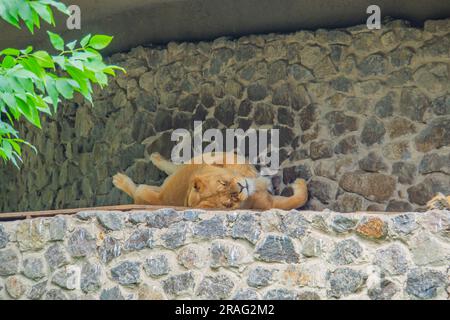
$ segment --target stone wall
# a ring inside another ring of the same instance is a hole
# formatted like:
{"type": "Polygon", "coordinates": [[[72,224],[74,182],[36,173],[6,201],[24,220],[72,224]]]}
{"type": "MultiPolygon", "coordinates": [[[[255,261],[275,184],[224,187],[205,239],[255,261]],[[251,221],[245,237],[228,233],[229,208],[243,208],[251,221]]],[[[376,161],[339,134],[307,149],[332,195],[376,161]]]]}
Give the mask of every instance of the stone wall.
{"type": "Polygon", "coordinates": [[[150,212],[83,211],[71,216],[61,216],[0,223],[0,299],[266,299],[450,299],[450,211],[431,211],[424,213],[384,214],[343,214],[326,211],[320,213],[308,211],[224,212],[187,211],[179,212],[169,209],[150,212]]]}
{"type": "Polygon", "coordinates": [[[125,67],[129,72],[112,81],[106,90],[95,92],[95,107],[91,108],[80,99],[64,106],[56,117],[44,120],[44,131],[21,126],[22,135],[35,144],[40,154],[25,153],[25,162],[20,172],[8,166],[0,171],[0,211],[32,210],[126,203],[131,200],[112,187],[111,176],[118,171],[127,172],[137,183],[160,184],[165,176],[149,163],[149,154],[156,151],[166,155],[171,151],[170,133],[175,128],[192,128],[193,120],[205,120],[205,128],[279,128],[281,133],[282,172],[273,179],[275,193],[288,194],[292,191],[285,186],[299,176],[308,180],[311,199],[305,208],[317,210],[328,208],[343,212],[363,210],[419,211],[436,192],[450,193],[450,70],[450,19],[426,22],[423,29],[410,27],[403,21],[386,22],[380,30],[369,30],[364,26],[335,30],[300,31],[292,34],[253,35],[235,39],[220,38],[212,42],[186,43],[170,43],[165,47],[138,47],[129,52],[115,55],[110,60],[125,67]]]}

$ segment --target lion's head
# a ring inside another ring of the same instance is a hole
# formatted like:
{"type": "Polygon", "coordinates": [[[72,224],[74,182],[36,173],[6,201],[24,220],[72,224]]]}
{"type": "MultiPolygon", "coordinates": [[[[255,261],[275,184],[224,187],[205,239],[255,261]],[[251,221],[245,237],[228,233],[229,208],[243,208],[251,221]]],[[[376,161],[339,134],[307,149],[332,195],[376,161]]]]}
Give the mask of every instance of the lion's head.
{"type": "Polygon", "coordinates": [[[210,166],[204,169],[193,176],[190,181],[185,206],[201,208],[232,209],[238,209],[247,198],[254,193],[255,189],[254,182],[252,178],[245,177],[237,173],[232,170],[210,166]]]}

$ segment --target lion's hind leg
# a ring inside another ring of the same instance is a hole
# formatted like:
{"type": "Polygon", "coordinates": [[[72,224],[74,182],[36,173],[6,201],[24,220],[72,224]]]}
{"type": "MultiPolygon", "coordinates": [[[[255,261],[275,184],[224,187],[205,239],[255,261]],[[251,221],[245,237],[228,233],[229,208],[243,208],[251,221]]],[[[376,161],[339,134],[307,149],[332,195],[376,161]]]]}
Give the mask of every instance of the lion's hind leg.
{"type": "Polygon", "coordinates": [[[177,169],[178,167],[179,166],[162,157],[159,153],[152,153],[150,157],[151,162],[160,170],[164,172],[168,175],[169,175],[173,174],[177,169]]]}

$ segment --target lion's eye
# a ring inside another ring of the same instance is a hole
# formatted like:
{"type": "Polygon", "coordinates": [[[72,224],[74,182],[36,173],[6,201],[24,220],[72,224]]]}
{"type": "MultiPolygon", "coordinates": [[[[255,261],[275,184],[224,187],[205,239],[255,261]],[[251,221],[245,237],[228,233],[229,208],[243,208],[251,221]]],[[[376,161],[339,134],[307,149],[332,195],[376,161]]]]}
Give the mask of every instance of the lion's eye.
{"type": "Polygon", "coordinates": [[[222,180],[219,180],[219,183],[225,186],[227,185],[227,182],[222,180]]]}

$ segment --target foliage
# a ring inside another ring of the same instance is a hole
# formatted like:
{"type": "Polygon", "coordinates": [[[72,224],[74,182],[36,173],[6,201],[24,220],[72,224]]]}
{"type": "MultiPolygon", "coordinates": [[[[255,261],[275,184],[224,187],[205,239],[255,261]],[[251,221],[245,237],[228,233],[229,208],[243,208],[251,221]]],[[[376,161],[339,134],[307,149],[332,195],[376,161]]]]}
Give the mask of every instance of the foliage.
{"type": "MultiPolygon", "coordinates": [[[[5,161],[10,160],[17,168],[22,156],[21,144],[26,144],[33,148],[29,142],[20,139],[18,131],[14,128],[14,124],[23,117],[37,127],[41,129],[40,113],[51,115],[56,113],[57,108],[62,99],[72,99],[75,92],[80,92],[92,105],[92,85],[97,84],[103,87],[108,84],[108,75],[115,76],[115,70],[124,70],[117,66],[105,64],[101,55],[98,50],[104,49],[110,44],[112,37],[104,35],[85,36],[79,43],[75,40],[67,43],[57,34],[47,31],[51,44],[58,54],[52,55],[42,50],[34,51],[31,45],[23,50],[8,48],[0,51],[0,156],[5,161]]],[[[50,24],[55,25],[52,8],[67,14],[67,7],[61,2],[50,0],[0,0],[0,16],[9,23],[19,28],[22,21],[32,34],[35,27],[40,28],[40,18],[50,24]]]]}

